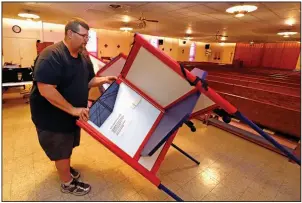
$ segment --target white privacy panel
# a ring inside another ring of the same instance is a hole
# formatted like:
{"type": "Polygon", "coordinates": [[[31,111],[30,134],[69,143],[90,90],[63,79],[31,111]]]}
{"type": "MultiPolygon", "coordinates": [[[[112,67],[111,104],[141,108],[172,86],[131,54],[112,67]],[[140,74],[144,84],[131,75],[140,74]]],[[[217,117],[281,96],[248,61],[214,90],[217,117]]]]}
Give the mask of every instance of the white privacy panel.
{"type": "Polygon", "coordinates": [[[105,63],[95,57],[91,55],[89,55],[91,61],[93,65],[93,67],[95,74],[103,67],[106,65],[105,63]]]}
{"type": "Polygon", "coordinates": [[[194,113],[204,109],[215,104],[215,103],[206,96],[203,94],[201,94],[194,108],[192,113],[194,113]]]}
{"type": "Polygon", "coordinates": [[[144,156],[140,157],[139,162],[142,166],[144,166],[147,170],[151,171],[151,170],[153,167],[162,150],[165,145],[165,143],[151,156],[144,156]]]}
{"type": "Polygon", "coordinates": [[[160,111],[148,102],[138,94],[129,87],[123,83],[121,83],[118,92],[113,111],[100,128],[90,121],[88,123],[106,137],[130,156],[133,157],[151,129],[156,120],[160,114],[160,111]]]}
{"type": "Polygon", "coordinates": [[[176,100],[194,88],[195,87],[190,86],[188,82],[160,60],[151,53],[145,49],[146,48],[141,47],[126,77],[129,81],[162,106],[164,107],[168,105],[176,100]]]}
{"type": "Polygon", "coordinates": [[[121,56],[118,60],[111,64],[108,64],[109,67],[107,67],[107,65],[103,67],[104,71],[101,71],[100,76],[119,76],[123,68],[126,61],[126,59],[122,57],[121,56]]]}

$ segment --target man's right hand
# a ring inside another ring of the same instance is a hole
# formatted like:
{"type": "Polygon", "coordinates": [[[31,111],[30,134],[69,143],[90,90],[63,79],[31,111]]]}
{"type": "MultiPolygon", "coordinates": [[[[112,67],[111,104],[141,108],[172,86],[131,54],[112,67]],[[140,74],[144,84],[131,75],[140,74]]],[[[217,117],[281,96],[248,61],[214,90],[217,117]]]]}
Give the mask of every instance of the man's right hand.
{"type": "Polygon", "coordinates": [[[89,117],[89,109],[87,108],[74,108],[72,114],[74,116],[79,117],[79,119],[84,121],[88,121],[89,117]]]}

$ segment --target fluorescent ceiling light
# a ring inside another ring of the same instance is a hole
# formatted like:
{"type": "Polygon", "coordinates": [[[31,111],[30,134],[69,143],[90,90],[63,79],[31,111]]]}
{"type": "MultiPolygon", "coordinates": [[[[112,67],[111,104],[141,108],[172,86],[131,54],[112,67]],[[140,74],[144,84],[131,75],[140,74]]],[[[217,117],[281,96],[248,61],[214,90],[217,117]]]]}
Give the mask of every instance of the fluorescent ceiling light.
{"type": "Polygon", "coordinates": [[[129,15],[128,17],[127,15],[123,17],[123,22],[127,23],[131,21],[130,20],[129,15]]]}
{"type": "Polygon", "coordinates": [[[125,31],[132,31],[134,29],[130,27],[121,27],[120,30],[125,31]]]}
{"type": "Polygon", "coordinates": [[[41,17],[39,16],[34,14],[26,13],[19,13],[18,16],[20,17],[32,19],[38,19],[41,17]]]}
{"type": "Polygon", "coordinates": [[[281,35],[286,35],[284,36],[289,35],[294,35],[298,33],[296,32],[280,32],[276,34],[281,35]]]}
{"type": "Polygon", "coordinates": [[[286,24],[292,26],[294,23],[295,25],[295,19],[291,18],[290,18],[286,20],[285,23],[286,24]]]}
{"type": "Polygon", "coordinates": [[[192,34],[192,32],[191,28],[188,28],[187,32],[186,30],[186,34],[192,34]]]}

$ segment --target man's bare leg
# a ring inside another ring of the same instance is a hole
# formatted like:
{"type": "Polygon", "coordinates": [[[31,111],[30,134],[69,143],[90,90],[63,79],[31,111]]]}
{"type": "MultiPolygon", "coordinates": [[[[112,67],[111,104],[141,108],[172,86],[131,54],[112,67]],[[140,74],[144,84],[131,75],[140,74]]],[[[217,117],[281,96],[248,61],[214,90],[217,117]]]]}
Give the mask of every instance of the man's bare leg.
{"type": "Polygon", "coordinates": [[[61,160],[55,161],[55,164],[59,174],[60,180],[64,183],[70,182],[72,179],[70,172],[70,159],[65,159],[61,160]]]}
{"type": "Polygon", "coordinates": [[[90,192],[91,188],[92,187],[88,184],[81,182],[80,182],[76,179],[72,178],[70,170],[70,159],[65,159],[61,160],[55,161],[56,167],[58,171],[60,178],[63,184],[61,184],[61,191],[64,193],[71,193],[75,195],[84,195],[90,192]]]}

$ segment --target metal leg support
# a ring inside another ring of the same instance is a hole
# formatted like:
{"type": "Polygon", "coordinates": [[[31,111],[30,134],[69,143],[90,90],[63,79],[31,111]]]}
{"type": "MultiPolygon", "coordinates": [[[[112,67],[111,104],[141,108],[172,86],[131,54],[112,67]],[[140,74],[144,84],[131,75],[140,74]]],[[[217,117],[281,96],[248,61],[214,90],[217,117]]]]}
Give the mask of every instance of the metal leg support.
{"type": "Polygon", "coordinates": [[[267,140],[273,144],[274,146],[280,150],[291,159],[297,163],[299,165],[301,165],[301,160],[294,155],[294,154],[290,152],[286,149],[280,144],[276,141],[270,136],[264,132],[264,131],[251,121],[238,111],[235,114],[239,119],[247,124],[262,136],[267,140]]]}
{"type": "Polygon", "coordinates": [[[172,142],[171,146],[172,146],[180,152],[190,159],[198,165],[201,163],[195,159],[187,153],[174,144],[172,142]]]}
{"type": "Polygon", "coordinates": [[[184,201],[178,196],[166,187],[163,185],[161,184],[157,187],[162,190],[170,196],[177,201],[182,202],[184,201]]]}

